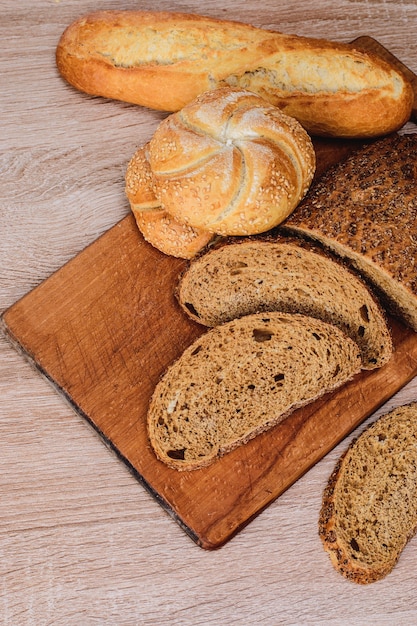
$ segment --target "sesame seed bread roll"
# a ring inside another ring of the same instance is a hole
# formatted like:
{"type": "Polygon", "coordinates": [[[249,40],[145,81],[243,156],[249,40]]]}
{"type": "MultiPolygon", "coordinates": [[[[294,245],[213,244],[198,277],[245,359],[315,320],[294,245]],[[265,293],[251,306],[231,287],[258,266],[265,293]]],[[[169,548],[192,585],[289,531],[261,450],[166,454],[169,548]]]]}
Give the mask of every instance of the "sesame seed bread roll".
{"type": "Polygon", "coordinates": [[[147,155],[148,145],[140,147],[129,161],[125,177],[125,192],[129,200],[132,211],[136,214],[148,211],[161,210],[161,204],[155,195],[152,180],[152,174],[147,155]]]}
{"type": "Polygon", "coordinates": [[[234,21],[219,20],[194,14],[144,11],[100,11],[83,16],[68,26],[59,41],[56,53],[57,66],[61,74],[71,85],[84,92],[171,112],[179,110],[203,92],[225,86],[239,87],[257,93],[289,115],[298,119],[310,134],[345,137],[370,137],[386,134],[400,128],[410,117],[413,99],[411,86],[395,68],[373,54],[355,49],[350,45],[270,31],[234,21]]]}
{"type": "Polygon", "coordinates": [[[210,242],[212,235],[204,231],[199,231],[191,227],[180,223],[172,217],[164,209],[159,210],[137,212],[133,211],[137,225],[145,240],[163,253],[175,257],[185,259],[190,259],[198,252],[210,242]]]}
{"type": "Polygon", "coordinates": [[[152,183],[152,175],[146,153],[146,146],[142,146],[134,155],[127,166],[125,191],[138,227],[145,240],[165,254],[179,258],[190,259],[212,239],[212,234],[181,223],[167,213],[155,196],[152,183]]]}
{"type": "Polygon", "coordinates": [[[314,184],[306,198],[279,228],[281,232],[315,240],[344,259],[354,268],[376,289],[386,310],[417,332],[417,133],[399,135],[395,134],[372,143],[331,168],[314,184]]]}
{"type": "Polygon", "coordinates": [[[310,137],[296,120],[286,115],[259,96],[243,90],[222,88],[201,95],[180,111],[169,116],[160,123],[149,143],[149,158],[155,194],[168,213],[182,223],[220,235],[249,235],[264,232],[281,223],[294,209],[305,195],[312,181],[315,170],[315,153],[310,137]]]}

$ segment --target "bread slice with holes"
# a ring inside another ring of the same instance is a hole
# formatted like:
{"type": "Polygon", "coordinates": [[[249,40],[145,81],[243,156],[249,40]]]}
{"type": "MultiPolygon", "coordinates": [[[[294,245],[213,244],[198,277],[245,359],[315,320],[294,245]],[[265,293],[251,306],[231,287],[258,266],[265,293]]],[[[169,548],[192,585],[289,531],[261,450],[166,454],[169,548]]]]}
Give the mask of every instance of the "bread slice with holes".
{"type": "Polygon", "coordinates": [[[245,316],[209,330],[194,342],[167,371],[156,387],[150,403],[147,419],[149,438],[157,457],[166,464],[179,470],[191,470],[205,466],[266,430],[278,424],[293,411],[345,383],[361,370],[361,359],[357,345],[336,327],[307,316],[272,312],[245,316]]]}
{"type": "Polygon", "coordinates": [[[335,568],[349,580],[362,584],[372,583],[383,578],[392,571],[409,539],[415,534],[417,527],[417,402],[394,408],[369,427],[353,442],[337,464],[324,491],[322,507],[319,520],[319,534],[335,568]]]}
{"type": "Polygon", "coordinates": [[[177,291],[179,303],[191,318],[206,326],[214,326],[248,314],[265,311],[278,311],[290,313],[301,313],[336,325],[353,339],[360,346],[363,369],[373,369],[383,366],[392,356],[392,341],[384,313],[366,285],[355,275],[333,257],[312,244],[301,240],[282,237],[272,240],[245,240],[220,246],[211,250],[192,261],[180,280],[177,291]]]}

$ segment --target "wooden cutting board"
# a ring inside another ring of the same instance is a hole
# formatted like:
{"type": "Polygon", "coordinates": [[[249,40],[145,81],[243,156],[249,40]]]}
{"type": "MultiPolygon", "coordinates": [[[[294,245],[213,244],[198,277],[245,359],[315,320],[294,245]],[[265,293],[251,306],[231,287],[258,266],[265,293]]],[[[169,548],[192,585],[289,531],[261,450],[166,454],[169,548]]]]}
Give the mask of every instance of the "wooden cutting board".
{"type": "MultiPolygon", "coordinates": [[[[221,546],[293,483],[367,417],[417,374],[417,334],[390,319],[395,349],[392,360],[380,370],[362,373],[341,389],[296,412],[280,425],[229,454],[206,469],[178,473],[156,459],[149,445],[146,430],[146,415],[148,403],[156,383],[166,368],[205,329],[189,320],[180,309],[173,294],[179,274],[186,262],[162,255],[142,239],[132,217],[128,216],[32,291],[2,314],[1,327],[6,336],[94,427],[104,440],[128,466],[136,477],[198,545],[209,550],[221,546]]],[[[359,142],[315,141],[319,173],[357,147],[359,142]]],[[[366,46],[379,46],[367,37],[366,46]]]]}

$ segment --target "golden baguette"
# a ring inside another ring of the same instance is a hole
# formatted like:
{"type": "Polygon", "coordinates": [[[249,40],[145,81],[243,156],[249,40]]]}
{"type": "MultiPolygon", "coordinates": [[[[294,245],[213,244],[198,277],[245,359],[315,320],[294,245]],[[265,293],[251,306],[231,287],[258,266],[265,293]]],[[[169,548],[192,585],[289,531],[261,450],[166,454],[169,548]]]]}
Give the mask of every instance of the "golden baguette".
{"type": "Polygon", "coordinates": [[[387,134],[402,127],[411,114],[413,95],[411,86],[395,68],[375,55],[355,49],[349,45],[269,31],[238,22],[218,20],[198,15],[162,12],[132,11],[101,11],[83,16],[70,25],[61,36],[56,53],[57,66],[61,74],[71,85],[86,93],[120,100],[160,110],[177,111],[203,92],[223,86],[243,88],[258,94],[300,122],[310,134],[346,137],[369,137],[387,134]]]}

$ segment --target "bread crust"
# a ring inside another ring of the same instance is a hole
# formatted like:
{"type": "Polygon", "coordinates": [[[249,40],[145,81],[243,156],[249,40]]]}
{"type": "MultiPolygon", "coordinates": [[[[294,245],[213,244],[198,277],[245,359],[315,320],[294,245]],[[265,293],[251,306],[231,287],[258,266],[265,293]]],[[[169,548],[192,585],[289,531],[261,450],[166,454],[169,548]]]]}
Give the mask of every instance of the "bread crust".
{"type": "Polygon", "coordinates": [[[417,426],[417,403],[411,403],[392,410],[367,427],[361,435],[353,440],[346,451],[340,458],[330,476],[324,491],[318,525],[319,535],[335,569],[350,581],[360,584],[368,584],[382,579],[393,570],[406,544],[415,534],[417,527],[417,507],[415,503],[415,489],[417,458],[416,448],[417,426]],[[362,503],[360,494],[378,504],[362,503]],[[399,517],[395,515],[401,504],[399,517]],[[404,485],[409,485],[411,489],[404,489],[404,485]]]}
{"type": "Polygon", "coordinates": [[[139,148],[131,159],[128,165],[125,178],[126,182],[125,191],[138,227],[145,240],[165,254],[179,258],[190,259],[210,242],[212,238],[212,233],[183,224],[171,216],[161,205],[154,192],[152,174],[147,156],[147,145],[139,148]]]}
{"type": "Polygon", "coordinates": [[[284,223],[279,226],[280,232],[309,238],[317,241],[348,261],[378,291],[386,310],[417,331],[417,283],[416,270],[417,248],[417,133],[405,135],[395,134],[377,141],[359,150],[340,163],[329,169],[312,187],[306,197],[284,223]]]}
{"type": "Polygon", "coordinates": [[[315,173],[315,152],[309,135],[296,120],[286,115],[259,96],[245,90],[226,87],[203,93],[180,111],[169,116],[160,123],[149,143],[149,158],[155,194],[169,214],[182,223],[220,235],[250,235],[266,231],[280,223],[290,214],[307,192],[315,173]]]}
{"type": "Polygon", "coordinates": [[[375,55],[357,50],[348,45],[260,29],[247,24],[210,18],[193,14],[133,11],[99,11],[82,17],[70,24],[61,37],[56,50],[57,66],[62,76],[74,87],[89,94],[112,98],[164,111],[177,111],[201,93],[226,85],[253,91],[298,120],[311,134],[344,137],[371,137],[389,133],[400,128],[410,117],[413,100],[412,87],[397,70],[375,55]]]}

